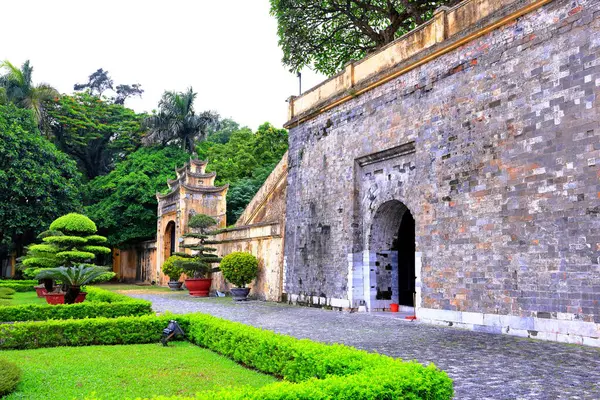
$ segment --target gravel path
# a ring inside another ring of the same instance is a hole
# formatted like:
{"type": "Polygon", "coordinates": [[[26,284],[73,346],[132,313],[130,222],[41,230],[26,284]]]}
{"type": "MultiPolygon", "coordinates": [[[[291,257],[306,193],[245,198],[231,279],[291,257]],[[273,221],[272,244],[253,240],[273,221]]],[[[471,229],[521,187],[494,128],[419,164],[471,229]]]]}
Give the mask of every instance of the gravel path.
{"type": "Polygon", "coordinates": [[[431,362],[447,372],[454,381],[456,399],[600,399],[600,349],[512,337],[504,335],[495,335],[405,321],[398,318],[362,313],[345,313],[276,303],[253,301],[235,305],[230,298],[213,298],[205,299],[191,298],[185,293],[145,294],[122,292],[133,297],[150,300],[156,312],[170,311],[176,313],[201,312],[301,338],[305,338],[328,343],[341,343],[407,360],[415,359],[426,364],[431,362]]]}

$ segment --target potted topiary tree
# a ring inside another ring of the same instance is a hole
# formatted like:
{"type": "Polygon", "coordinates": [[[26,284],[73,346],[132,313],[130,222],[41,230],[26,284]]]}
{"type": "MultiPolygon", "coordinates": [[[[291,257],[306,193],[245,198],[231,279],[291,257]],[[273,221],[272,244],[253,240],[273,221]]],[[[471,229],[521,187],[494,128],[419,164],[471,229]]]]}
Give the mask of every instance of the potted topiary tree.
{"type": "Polygon", "coordinates": [[[212,232],[208,230],[217,224],[217,221],[212,217],[202,214],[197,214],[189,218],[188,227],[193,231],[183,235],[184,237],[196,239],[196,243],[180,245],[182,247],[191,250],[193,254],[189,254],[184,252],[178,252],[173,254],[184,258],[174,262],[178,267],[182,268],[188,277],[185,282],[191,296],[206,297],[209,295],[210,288],[212,281],[208,276],[212,269],[211,265],[222,261],[217,255],[213,254],[216,250],[215,248],[207,247],[207,245],[220,243],[218,241],[208,240],[212,232]]]}
{"type": "Polygon", "coordinates": [[[224,256],[220,263],[220,269],[225,279],[237,287],[231,289],[232,296],[234,301],[246,301],[250,289],[245,286],[253,281],[252,280],[256,278],[258,271],[258,261],[255,256],[249,253],[239,252],[234,252],[224,256]]]}
{"type": "Polygon", "coordinates": [[[59,281],[68,286],[68,289],[64,296],[64,304],[70,304],[84,301],[84,296],[80,296],[82,286],[90,283],[96,279],[107,273],[107,268],[93,265],[82,264],[69,267],[62,267],[46,269],[42,271],[37,275],[38,279],[43,279],[50,278],[59,281]]]}
{"type": "MultiPolygon", "coordinates": [[[[25,275],[29,276],[33,275],[38,279],[43,280],[47,283],[51,282],[52,274],[40,274],[46,270],[51,269],[56,270],[60,265],[69,268],[81,264],[93,266],[92,262],[99,254],[109,254],[111,249],[102,245],[107,241],[105,237],[96,235],[97,228],[94,222],[85,215],[71,213],[58,218],[50,225],[50,229],[40,236],[44,243],[32,245],[28,249],[28,254],[22,260],[25,275]]],[[[68,281],[62,281],[62,291],[57,291],[49,285],[46,286],[47,293],[45,297],[48,303],[53,304],[65,303],[69,304],[74,303],[80,292],[80,288],[72,288],[68,281]]],[[[109,279],[115,274],[103,268],[103,274],[95,278],[101,278],[109,279]]]]}
{"type": "Polygon", "coordinates": [[[175,264],[175,261],[180,260],[186,260],[185,258],[177,255],[172,255],[163,263],[162,270],[163,274],[169,277],[170,281],[168,282],[168,286],[173,290],[182,290],[182,286],[183,282],[180,282],[179,279],[184,272],[182,268],[175,264]]]}

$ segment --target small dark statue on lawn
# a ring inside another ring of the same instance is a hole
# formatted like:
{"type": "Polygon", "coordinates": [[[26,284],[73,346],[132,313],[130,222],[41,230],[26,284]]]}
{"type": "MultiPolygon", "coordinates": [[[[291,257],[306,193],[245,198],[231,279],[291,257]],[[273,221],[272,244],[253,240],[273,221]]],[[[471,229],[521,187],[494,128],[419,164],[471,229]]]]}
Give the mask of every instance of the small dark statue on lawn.
{"type": "Polygon", "coordinates": [[[167,327],[163,331],[161,342],[165,347],[168,346],[168,341],[174,337],[181,335],[181,336],[185,336],[184,332],[177,322],[178,321],[172,320],[171,319],[167,327]]]}

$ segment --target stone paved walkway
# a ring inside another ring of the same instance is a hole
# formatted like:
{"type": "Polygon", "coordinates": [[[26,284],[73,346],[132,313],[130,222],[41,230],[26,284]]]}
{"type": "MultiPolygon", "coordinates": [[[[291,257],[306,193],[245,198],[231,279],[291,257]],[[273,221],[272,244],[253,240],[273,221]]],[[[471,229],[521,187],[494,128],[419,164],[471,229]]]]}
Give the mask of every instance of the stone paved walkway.
{"type": "Polygon", "coordinates": [[[122,292],[131,296],[152,301],[155,311],[162,312],[168,310],[175,313],[200,312],[294,336],[329,343],[341,343],[407,360],[415,359],[422,363],[434,363],[449,374],[454,381],[456,399],[600,399],[600,349],[480,333],[399,320],[399,319],[361,313],[346,313],[274,303],[253,301],[243,304],[234,304],[230,298],[194,299],[184,293],[168,294],[136,294],[122,292]]]}

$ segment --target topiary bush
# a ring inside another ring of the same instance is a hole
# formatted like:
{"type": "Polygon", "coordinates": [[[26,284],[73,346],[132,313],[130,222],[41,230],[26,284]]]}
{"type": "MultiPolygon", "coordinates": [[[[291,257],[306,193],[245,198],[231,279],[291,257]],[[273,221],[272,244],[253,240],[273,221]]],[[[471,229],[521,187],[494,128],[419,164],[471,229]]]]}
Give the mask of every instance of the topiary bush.
{"type": "Polygon", "coordinates": [[[4,359],[0,359],[0,398],[14,391],[21,378],[21,371],[19,367],[15,364],[4,359]]]}
{"type": "Polygon", "coordinates": [[[176,255],[172,255],[163,263],[162,270],[163,274],[164,274],[170,278],[170,280],[175,282],[179,280],[179,277],[184,273],[183,269],[176,264],[176,260],[186,260],[186,258],[176,255]]]}
{"type": "MultiPolygon", "coordinates": [[[[96,256],[102,254],[110,254],[111,249],[102,245],[107,239],[96,234],[97,228],[94,222],[84,215],[71,213],[58,218],[52,222],[49,230],[37,236],[45,243],[30,245],[26,255],[20,260],[24,275],[41,279],[45,276],[45,271],[54,270],[62,266],[72,268],[77,264],[83,264],[91,266],[93,260],[96,260],[96,256]]],[[[73,303],[79,292],[79,286],[63,281],[63,290],[66,290],[65,302],[69,304],[73,303]]],[[[50,292],[54,290],[54,281],[48,276],[43,282],[47,291],[50,292]]],[[[111,279],[115,274],[107,272],[101,276],[96,278],[96,282],[101,278],[111,279]]]]}
{"type": "Polygon", "coordinates": [[[207,229],[217,224],[217,220],[207,215],[201,214],[197,214],[190,217],[188,224],[188,228],[197,231],[184,234],[183,237],[197,239],[197,242],[192,244],[182,244],[180,247],[192,250],[195,254],[191,255],[184,252],[178,252],[173,254],[183,258],[174,261],[175,265],[183,270],[188,276],[193,275],[194,278],[205,278],[211,271],[211,265],[222,261],[215,253],[217,249],[213,247],[209,247],[206,245],[217,244],[221,242],[213,240],[208,240],[211,234],[207,229]]]}
{"type": "Polygon", "coordinates": [[[51,223],[50,228],[51,231],[59,231],[66,235],[80,236],[87,235],[94,235],[97,231],[96,224],[89,218],[87,216],[75,213],[70,213],[56,219],[51,223]]]}
{"type": "Polygon", "coordinates": [[[12,297],[16,292],[14,289],[6,287],[0,287],[0,299],[12,299],[12,297]]]}
{"type": "Polygon", "coordinates": [[[256,257],[249,253],[241,252],[233,252],[224,257],[223,258],[220,264],[220,269],[222,272],[225,279],[239,288],[244,287],[257,277],[258,269],[258,261],[256,257]]]}

